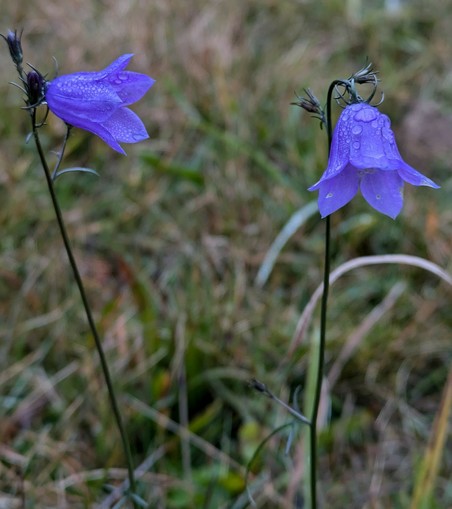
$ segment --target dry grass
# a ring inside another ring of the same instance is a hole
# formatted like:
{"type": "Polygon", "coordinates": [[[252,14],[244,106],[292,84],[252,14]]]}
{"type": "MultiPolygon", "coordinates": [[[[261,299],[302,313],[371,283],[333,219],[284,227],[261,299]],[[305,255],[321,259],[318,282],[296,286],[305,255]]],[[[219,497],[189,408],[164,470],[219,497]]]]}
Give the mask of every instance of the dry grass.
{"type": "MultiPolygon", "coordinates": [[[[139,493],[155,508],[246,508],[244,468],[261,441],[290,416],[245,387],[251,376],[266,382],[285,401],[299,384],[304,387],[310,357],[308,342],[302,343],[289,362],[282,365],[301,311],[321,279],[322,225],[314,216],[288,241],[265,287],[255,287],[254,278],[272,241],[293,212],[315,198],[305,189],[317,179],[325,164],[325,140],[316,123],[289,104],[308,85],[323,100],[329,81],[352,73],[369,57],[380,71],[386,98],[382,108],[391,115],[405,158],[442,185],[442,190],[407,189],[403,215],[395,222],[373,212],[358,198],[334,217],[334,267],[356,256],[397,253],[422,256],[451,271],[450,146],[438,147],[436,132],[451,129],[451,15],[447,2],[402,2],[401,11],[390,12],[384,2],[257,0],[118,0],[92,1],[20,0],[2,5],[3,33],[10,27],[24,27],[25,59],[51,76],[56,56],[60,73],[102,68],[122,53],[133,52],[132,69],[152,75],[158,83],[135,108],[151,132],[151,141],[127,148],[128,158],[116,156],[99,140],[78,130],[70,141],[67,163],[94,167],[102,176],[68,176],[58,181],[58,192],[107,353],[127,424],[136,465],[145,465],[139,493]],[[418,102],[432,101],[441,112],[420,129],[425,120],[418,102]]],[[[6,83],[15,78],[5,46],[0,55],[2,74],[0,196],[0,508],[55,508],[110,507],[109,486],[121,487],[127,475],[94,348],[66,262],[35,153],[24,141],[28,129],[26,115],[19,111],[20,93],[6,83]]],[[[451,362],[451,289],[432,275],[412,267],[385,266],[360,269],[338,281],[331,295],[327,374],[349,340],[358,337],[359,348],[343,364],[329,395],[329,427],[322,432],[320,479],[325,508],[409,508],[416,476],[423,460],[451,362]],[[374,322],[372,314],[401,281],[405,287],[374,322]]],[[[302,507],[303,449],[298,430],[289,455],[284,454],[288,431],[273,437],[253,464],[251,485],[258,508],[302,507]]],[[[429,509],[452,506],[450,441],[445,448],[429,509]]],[[[50,118],[44,141],[49,152],[58,148],[64,128],[58,119],[50,118]]]]}

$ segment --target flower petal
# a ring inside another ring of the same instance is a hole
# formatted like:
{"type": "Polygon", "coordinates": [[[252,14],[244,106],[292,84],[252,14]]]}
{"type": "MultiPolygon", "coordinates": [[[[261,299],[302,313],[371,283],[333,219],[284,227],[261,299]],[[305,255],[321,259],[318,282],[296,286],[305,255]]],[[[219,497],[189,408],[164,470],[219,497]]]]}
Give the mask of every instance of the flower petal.
{"type": "Polygon", "coordinates": [[[347,125],[350,115],[350,111],[346,108],[342,113],[339,118],[335,129],[333,135],[327,167],[320,180],[308,189],[311,191],[317,190],[322,182],[335,177],[342,172],[349,162],[349,140],[347,140],[347,125]]]}
{"type": "MultiPolygon", "coordinates": [[[[110,133],[101,123],[95,122],[90,121],[86,119],[83,123],[83,127],[81,128],[94,134],[99,137],[105,142],[113,149],[121,154],[126,155],[125,151],[122,148],[116,140],[110,133]]],[[[69,125],[74,125],[73,123],[69,125]]]]}
{"type": "Polygon", "coordinates": [[[373,107],[366,103],[359,103],[348,106],[353,113],[348,126],[348,130],[350,150],[350,161],[356,168],[363,169],[378,169],[388,171],[394,170],[396,165],[402,160],[395,143],[394,135],[390,127],[390,121],[388,117],[380,112],[377,108],[373,107]]]}
{"type": "Polygon", "coordinates": [[[357,171],[352,166],[348,165],[341,173],[334,177],[325,180],[318,185],[319,192],[318,199],[318,205],[322,218],[326,217],[342,207],[350,201],[354,197],[358,190],[359,184],[359,179],[357,171]]]}
{"type": "Polygon", "coordinates": [[[402,209],[403,203],[403,181],[396,171],[390,171],[374,170],[373,172],[363,173],[360,186],[361,192],[366,201],[376,210],[395,219],[402,209]]]}
{"type": "Polygon", "coordinates": [[[127,108],[120,108],[106,121],[102,123],[103,127],[110,133],[113,138],[119,142],[134,143],[150,138],[143,123],[139,117],[134,112],[127,108]]]}
{"type": "Polygon", "coordinates": [[[403,165],[398,169],[398,173],[401,178],[406,182],[412,185],[417,186],[426,186],[431,187],[437,189],[441,187],[439,186],[430,179],[426,177],[422,174],[404,162],[403,165]]]}
{"type": "Polygon", "coordinates": [[[46,99],[49,109],[57,116],[74,126],[84,128],[79,123],[79,119],[86,119],[101,122],[110,116],[122,103],[120,98],[112,87],[107,84],[96,81],[87,81],[81,72],[71,75],[67,75],[57,78],[48,84],[46,95],[46,99]]]}
{"type": "Polygon", "coordinates": [[[129,71],[124,71],[109,75],[107,79],[110,84],[122,101],[125,106],[133,103],[139,100],[149,89],[155,82],[155,80],[143,74],[129,71]]]}
{"type": "Polygon", "coordinates": [[[118,58],[103,70],[91,74],[97,75],[96,79],[102,79],[107,76],[121,71],[125,69],[134,55],[135,54],[124,54],[118,58]]]}

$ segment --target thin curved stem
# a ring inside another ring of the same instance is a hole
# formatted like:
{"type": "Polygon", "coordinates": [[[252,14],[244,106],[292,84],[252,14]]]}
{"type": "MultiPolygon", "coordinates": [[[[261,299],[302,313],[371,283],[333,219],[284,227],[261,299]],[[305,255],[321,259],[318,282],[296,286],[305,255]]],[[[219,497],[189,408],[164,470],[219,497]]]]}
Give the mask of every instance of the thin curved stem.
{"type": "Polygon", "coordinates": [[[51,176],[52,181],[54,182],[57,176],[58,171],[61,165],[61,164],[70,134],[72,127],[71,125],[67,124],[66,125],[67,127],[65,136],[61,150],[58,156],[58,158],[51,176]]]}
{"type": "MultiPolygon", "coordinates": [[[[323,291],[321,303],[320,328],[320,341],[318,353],[315,389],[313,407],[310,422],[310,438],[309,442],[310,454],[310,477],[311,509],[317,509],[317,465],[318,461],[317,454],[317,421],[321,396],[322,383],[323,379],[326,337],[327,309],[329,288],[331,223],[329,214],[325,221],[325,247],[324,260],[323,291]]],[[[331,106],[332,96],[336,86],[342,83],[342,80],[337,80],[332,82],[328,90],[326,119],[328,140],[328,155],[331,149],[332,137],[331,106]]]]}
{"type": "MultiPolygon", "coordinates": [[[[34,108],[31,113],[32,127],[33,135],[41,163],[43,168],[52,202],[60,231],[74,277],[82,300],[88,323],[94,339],[104,377],[106,383],[110,401],[114,416],[120,435],[126,459],[131,494],[136,494],[136,486],[131,452],[125,429],[117,401],[109,369],[100,338],[93,318],[84,287],[72,249],[54,187],[52,176],[43,151],[40,140],[36,123],[36,111],[34,108]]],[[[68,132],[57,164],[57,168],[61,161],[66,143],[68,132]]],[[[135,507],[138,506],[133,502],[135,507]]]]}

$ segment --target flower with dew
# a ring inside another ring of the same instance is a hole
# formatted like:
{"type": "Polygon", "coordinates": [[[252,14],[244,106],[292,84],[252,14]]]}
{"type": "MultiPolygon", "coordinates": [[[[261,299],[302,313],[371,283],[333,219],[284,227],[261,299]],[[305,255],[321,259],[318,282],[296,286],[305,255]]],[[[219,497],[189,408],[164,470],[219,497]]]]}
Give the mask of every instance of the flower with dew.
{"type": "Polygon", "coordinates": [[[140,99],[154,83],[153,79],[143,74],[124,70],[134,54],[124,54],[103,70],[98,72],[80,72],[58,77],[47,83],[45,98],[49,109],[58,117],[71,126],[77,127],[93,133],[101,138],[112,148],[120,153],[126,154],[119,143],[135,143],[148,138],[149,136],[143,123],[138,116],[127,107],[140,99]]]}
{"type": "Polygon", "coordinates": [[[365,200],[378,211],[395,219],[402,209],[403,203],[403,187],[405,182],[417,186],[424,186],[439,188],[435,183],[404,162],[397,148],[389,119],[376,108],[364,102],[347,105],[339,118],[334,131],[327,169],[317,183],[309,188],[309,191],[319,191],[318,204],[322,218],[331,214],[348,203],[360,189],[365,200]]]}

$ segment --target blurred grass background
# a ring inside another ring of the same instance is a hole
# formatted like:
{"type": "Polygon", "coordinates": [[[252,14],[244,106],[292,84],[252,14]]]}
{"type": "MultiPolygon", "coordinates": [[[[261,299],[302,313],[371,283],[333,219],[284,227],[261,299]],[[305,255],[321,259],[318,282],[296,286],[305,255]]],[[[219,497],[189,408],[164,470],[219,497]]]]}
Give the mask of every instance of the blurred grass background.
{"type": "MultiPolygon", "coordinates": [[[[301,405],[311,344],[319,335],[315,325],[288,363],[283,364],[302,309],[322,278],[323,224],[316,214],[287,243],[263,288],[253,282],[273,239],[295,211],[317,198],[305,189],[319,178],[326,165],[326,139],[318,124],[291,103],[308,86],[324,102],[329,81],[352,74],[370,60],[379,71],[386,100],[380,108],[391,116],[403,157],[443,187],[438,191],[406,186],[404,211],[395,222],[375,212],[360,197],[333,216],[333,268],[356,256],[401,252],[424,257],[451,271],[452,226],[450,161],[452,128],[452,7],[450,2],[330,0],[114,0],[2,1],[2,34],[9,28],[23,28],[24,59],[53,77],[57,58],[60,74],[103,68],[124,52],[135,53],[130,69],[150,75],[158,81],[144,99],[133,107],[148,126],[150,141],[125,147],[129,157],[120,157],[93,135],[75,130],[64,164],[93,167],[101,176],[67,175],[57,182],[58,193],[116,383],[136,462],[147,468],[139,484],[141,496],[154,508],[248,508],[244,469],[261,442],[274,428],[292,421],[281,408],[246,387],[248,379],[256,377],[287,402],[299,385],[301,405]]],[[[17,79],[5,44],[1,52],[0,269],[0,508],[74,508],[111,506],[107,487],[120,486],[126,477],[125,464],[94,348],[62,246],[36,154],[25,141],[29,127],[18,90],[7,83],[17,79]]],[[[451,290],[431,274],[403,266],[376,266],[350,272],[334,286],[330,301],[326,374],[330,371],[346,342],[357,334],[359,347],[336,374],[327,396],[330,423],[320,435],[320,483],[324,508],[452,508],[452,454],[450,438],[442,452],[439,469],[424,505],[414,505],[413,498],[451,363],[451,290]],[[372,312],[396,286],[400,291],[370,330],[361,332],[372,312]]],[[[305,450],[296,424],[289,454],[284,454],[290,432],[286,428],[268,442],[252,465],[250,487],[259,508],[301,508],[305,450]]],[[[42,135],[49,154],[59,148],[65,128],[60,120],[50,117],[42,135]]]]}

